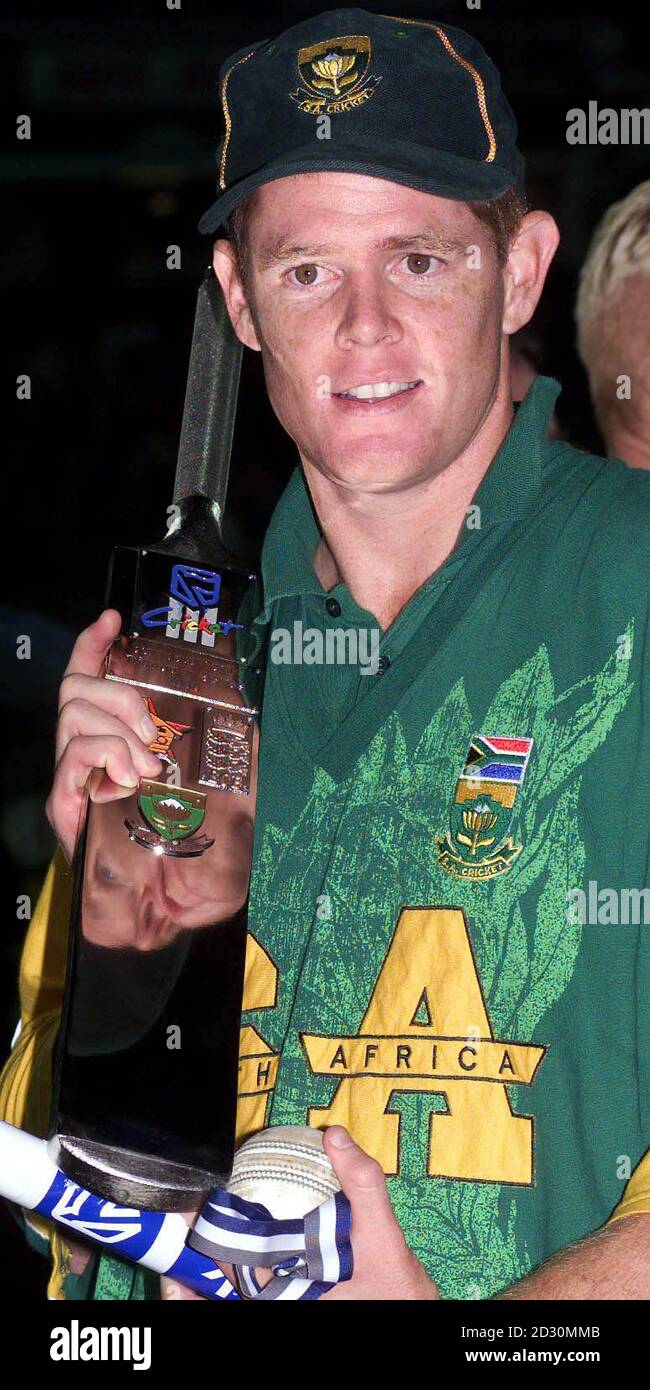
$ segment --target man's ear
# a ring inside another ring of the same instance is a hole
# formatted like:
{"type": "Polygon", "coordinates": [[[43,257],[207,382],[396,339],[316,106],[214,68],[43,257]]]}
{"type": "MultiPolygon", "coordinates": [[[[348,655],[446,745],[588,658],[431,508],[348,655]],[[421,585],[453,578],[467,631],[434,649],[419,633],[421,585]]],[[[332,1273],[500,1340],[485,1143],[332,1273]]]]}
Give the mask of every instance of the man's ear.
{"type": "Polygon", "coordinates": [[[235,333],[243,344],[257,351],[261,351],[261,347],[255,327],[244,287],[240,275],[235,252],[231,242],[226,239],[217,239],[213,247],[213,268],[223,291],[229,316],[235,333]]]}
{"type": "Polygon", "coordinates": [[[509,335],[514,333],[531,319],[540,298],[550,264],[560,240],[559,230],[552,216],[543,210],[525,214],[513,239],[504,272],[504,290],[503,332],[509,335]]]}

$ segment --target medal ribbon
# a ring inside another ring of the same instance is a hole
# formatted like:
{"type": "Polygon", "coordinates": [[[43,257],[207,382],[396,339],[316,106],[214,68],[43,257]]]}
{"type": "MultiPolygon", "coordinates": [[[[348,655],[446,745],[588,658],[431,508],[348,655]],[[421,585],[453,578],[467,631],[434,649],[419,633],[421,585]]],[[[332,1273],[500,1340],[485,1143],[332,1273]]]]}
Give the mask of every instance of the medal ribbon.
{"type": "Polygon", "coordinates": [[[302,1218],[275,1219],[264,1205],[246,1200],[218,1187],[210,1195],[188,1237],[188,1245],[216,1261],[225,1261],[235,1266],[244,1297],[265,1300],[315,1300],[339,1282],[348,1280],[352,1277],[351,1214],[349,1201],[342,1192],[337,1192],[302,1218]],[[256,1266],[273,1270],[273,1278],[262,1288],[255,1276],[256,1266]]]}

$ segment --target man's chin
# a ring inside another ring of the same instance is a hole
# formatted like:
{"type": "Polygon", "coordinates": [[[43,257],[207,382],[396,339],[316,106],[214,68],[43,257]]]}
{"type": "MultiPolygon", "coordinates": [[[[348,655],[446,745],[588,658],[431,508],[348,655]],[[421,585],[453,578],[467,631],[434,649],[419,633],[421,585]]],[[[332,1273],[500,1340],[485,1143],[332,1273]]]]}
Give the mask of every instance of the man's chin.
{"type": "Polygon", "coordinates": [[[415,467],[412,454],[401,464],[393,456],[388,462],[385,453],[375,459],[366,455],[362,461],[351,463],[349,456],[339,462],[328,462],[317,467],[316,471],[333,484],[342,489],[350,492],[379,495],[404,491],[425,482],[430,475],[430,457],[419,470],[415,467]]]}

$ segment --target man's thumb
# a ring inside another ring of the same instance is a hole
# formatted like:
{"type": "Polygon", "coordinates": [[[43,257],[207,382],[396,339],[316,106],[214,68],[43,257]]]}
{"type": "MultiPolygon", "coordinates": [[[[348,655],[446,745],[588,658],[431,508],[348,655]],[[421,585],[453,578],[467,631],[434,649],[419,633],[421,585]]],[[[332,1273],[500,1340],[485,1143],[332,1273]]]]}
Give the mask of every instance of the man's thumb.
{"type": "Polygon", "coordinates": [[[331,1126],[324,1133],[324,1149],[334,1169],[342,1190],[349,1200],[357,1234],[364,1220],[376,1219],[383,1214],[393,1216],[387,1191],[385,1177],[380,1164],[366,1153],[354,1142],[345,1128],[341,1126],[331,1126]]]}

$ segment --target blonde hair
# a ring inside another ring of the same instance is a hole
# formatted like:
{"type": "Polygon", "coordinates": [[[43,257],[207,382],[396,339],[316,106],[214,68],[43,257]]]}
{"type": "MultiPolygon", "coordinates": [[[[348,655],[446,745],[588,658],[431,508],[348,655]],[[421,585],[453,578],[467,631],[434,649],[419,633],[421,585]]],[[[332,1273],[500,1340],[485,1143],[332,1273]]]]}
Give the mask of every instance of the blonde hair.
{"type": "Polygon", "coordinates": [[[578,352],[588,375],[591,394],[598,422],[605,435],[615,416],[635,412],[635,381],[641,370],[649,371],[650,305],[650,179],[635,187],[626,197],[609,208],[594,231],[579,279],[575,311],[578,352]],[[617,395],[617,377],[630,375],[632,388],[630,400],[620,400],[617,395]]]}

